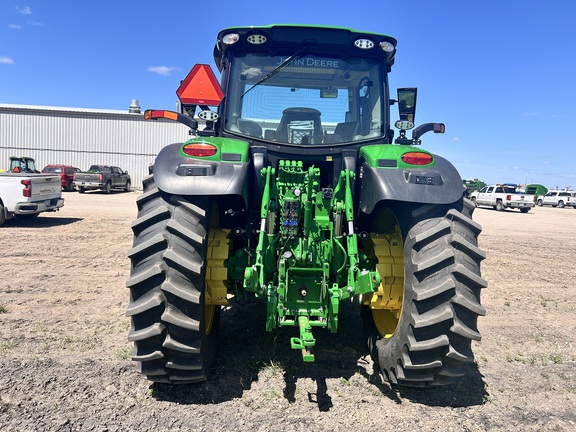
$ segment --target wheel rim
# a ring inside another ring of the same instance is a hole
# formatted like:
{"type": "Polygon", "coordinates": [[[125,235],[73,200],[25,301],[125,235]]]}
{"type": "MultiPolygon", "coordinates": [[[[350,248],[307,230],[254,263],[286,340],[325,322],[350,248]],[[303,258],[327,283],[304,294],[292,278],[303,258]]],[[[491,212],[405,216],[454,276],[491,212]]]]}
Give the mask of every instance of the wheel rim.
{"type": "Polygon", "coordinates": [[[216,311],[219,306],[228,304],[226,295],[227,291],[226,282],[228,278],[227,269],[224,265],[224,260],[228,258],[230,251],[230,244],[228,237],[229,230],[219,229],[209,231],[208,238],[207,263],[206,267],[205,296],[205,327],[207,336],[211,333],[212,328],[216,311]]]}
{"type": "Polygon", "coordinates": [[[385,234],[372,234],[371,237],[374,244],[374,253],[378,261],[376,268],[381,275],[382,281],[378,289],[366,303],[370,307],[374,323],[380,335],[384,338],[391,338],[395,333],[402,314],[404,294],[404,248],[401,234],[398,225],[393,233],[385,234]]]}

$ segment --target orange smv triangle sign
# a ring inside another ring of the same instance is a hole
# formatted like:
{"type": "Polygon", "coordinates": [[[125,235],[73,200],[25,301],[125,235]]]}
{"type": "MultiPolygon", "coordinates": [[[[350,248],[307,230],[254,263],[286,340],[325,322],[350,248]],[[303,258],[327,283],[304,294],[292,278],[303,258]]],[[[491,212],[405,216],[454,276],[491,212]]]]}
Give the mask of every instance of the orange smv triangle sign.
{"type": "Polygon", "coordinates": [[[218,106],[223,98],[223,93],[210,66],[205,64],[197,64],[192,69],[180,85],[176,92],[182,104],[191,105],[201,105],[218,106]]]}

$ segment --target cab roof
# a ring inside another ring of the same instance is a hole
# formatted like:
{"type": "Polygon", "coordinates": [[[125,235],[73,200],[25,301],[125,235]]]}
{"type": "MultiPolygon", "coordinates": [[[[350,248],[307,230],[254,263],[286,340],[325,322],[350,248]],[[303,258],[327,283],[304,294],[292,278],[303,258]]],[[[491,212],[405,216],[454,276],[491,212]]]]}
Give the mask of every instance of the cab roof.
{"type": "Polygon", "coordinates": [[[369,56],[385,59],[390,66],[394,63],[395,48],[397,44],[396,39],[388,35],[365,32],[342,27],[288,24],[273,24],[264,26],[250,26],[230,27],[219,31],[214,51],[214,58],[218,69],[222,71],[222,58],[230,51],[241,50],[250,52],[276,50],[281,49],[288,50],[297,50],[307,45],[321,51],[344,54],[369,56]],[[233,44],[227,44],[223,42],[224,37],[234,33],[238,35],[237,41],[233,44]],[[389,52],[383,51],[379,45],[383,42],[393,45],[393,50],[389,52]],[[360,48],[354,43],[359,40],[367,40],[370,47],[360,48]],[[260,43],[249,43],[249,36],[255,37],[260,43]]]}

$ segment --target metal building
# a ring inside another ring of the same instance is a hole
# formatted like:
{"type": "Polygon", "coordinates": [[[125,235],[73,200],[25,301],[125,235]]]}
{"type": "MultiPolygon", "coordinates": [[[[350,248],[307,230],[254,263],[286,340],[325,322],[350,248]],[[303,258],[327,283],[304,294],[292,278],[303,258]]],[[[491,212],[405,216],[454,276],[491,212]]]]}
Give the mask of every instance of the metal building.
{"type": "Polygon", "coordinates": [[[154,163],[155,157],[163,146],[177,142],[182,142],[189,138],[187,127],[177,122],[160,120],[156,121],[145,121],[136,100],[133,100],[129,110],[124,111],[40,106],[0,104],[0,168],[6,170],[9,165],[9,156],[26,156],[33,157],[39,170],[49,164],[61,164],[74,166],[84,170],[95,164],[115,165],[127,171],[131,176],[133,188],[141,189],[142,180],[148,173],[149,165],[154,163]]]}

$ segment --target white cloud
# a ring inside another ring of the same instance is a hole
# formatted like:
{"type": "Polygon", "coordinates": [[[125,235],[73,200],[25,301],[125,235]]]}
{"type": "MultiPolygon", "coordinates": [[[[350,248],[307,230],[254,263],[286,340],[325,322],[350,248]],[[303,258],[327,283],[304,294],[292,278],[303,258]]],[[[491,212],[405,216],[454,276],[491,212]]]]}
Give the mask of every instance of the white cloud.
{"type": "Polygon", "coordinates": [[[151,72],[155,73],[159,75],[167,76],[171,75],[172,72],[177,70],[180,69],[176,67],[162,66],[149,66],[147,70],[151,72]]]}
{"type": "Polygon", "coordinates": [[[21,29],[21,26],[19,25],[13,24],[9,24],[8,27],[10,29],[21,29]]]}
{"type": "Polygon", "coordinates": [[[0,64],[14,64],[14,60],[12,58],[4,56],[0,56],[0,64]]]}
{"type": "Polygon", "coordinates": [[[39,22],[35,21],[27,20],[26,23],[31,26],[42,26],[43,24],[39,22]]]}
{"type": "Polygon", "coordinates": [[[32,13],[32,11],[30,7],[26,6],[21,8],[20,7],[16,7],[17,12],[24,15],[31,15],[32,13]]]}
{"type": "Polygon", "coordinates": [[[453,141],[457,141],[458,142],[462,140],[458,137],[454,137],[453,140],[453,141]]]}

